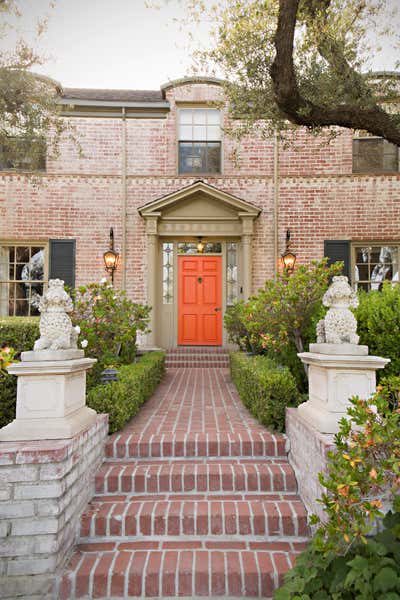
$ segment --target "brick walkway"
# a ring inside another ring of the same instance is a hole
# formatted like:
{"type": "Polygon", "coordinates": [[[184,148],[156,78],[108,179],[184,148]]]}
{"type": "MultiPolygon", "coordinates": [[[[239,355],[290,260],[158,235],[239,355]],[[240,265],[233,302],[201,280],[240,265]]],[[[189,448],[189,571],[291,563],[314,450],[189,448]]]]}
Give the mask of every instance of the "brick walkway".
{"type": "Polygon", "coordinates": [[[256,596],[269,598],[298,553],[304,547],[308,532],[305,509],[297,494],[295,477],[286,457],[284,436],[270,433],[252,418],[242,404],[225,368],[169,368],[166,377],[154,395],[121,433],[111,436],[106,448],[107,459],[96,476],[96,495],[81,519],[80,543],[59,583],[58,599],[78,598],[184,597],[213,596],[235,597],[256,596]]]}

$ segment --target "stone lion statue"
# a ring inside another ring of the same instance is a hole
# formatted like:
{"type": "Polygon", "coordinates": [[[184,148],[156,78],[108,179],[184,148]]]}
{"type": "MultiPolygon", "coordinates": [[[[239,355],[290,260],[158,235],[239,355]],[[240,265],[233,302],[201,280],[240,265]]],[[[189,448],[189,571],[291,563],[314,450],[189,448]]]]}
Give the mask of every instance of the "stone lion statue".
{"type": "Polygon", "coordinates": [[[342,344],[347,343],[354,344],[358,344],[359,340],[357,333],[357,320],[349,308],[356,308],[359,303],[357,295],[349,285],[347,276],[334,276],[332,283],[323,297],[323,304],[329,308],[325,318],[319,321],[317,325],[317,343],[342,344]]]}
{"type": "Polygon", "coordinates": [[[45,350],[76,349],[78,335],[73,327],[68,313],[72,312],[73,308],[73,304],[71,299],[64,289],[64,281],[57,279],[49,280],[48,289],[41,299],[39,305],[39,310],[41,314],[40,323],[40,338],[34,343],[34,350],[45,350]]]}

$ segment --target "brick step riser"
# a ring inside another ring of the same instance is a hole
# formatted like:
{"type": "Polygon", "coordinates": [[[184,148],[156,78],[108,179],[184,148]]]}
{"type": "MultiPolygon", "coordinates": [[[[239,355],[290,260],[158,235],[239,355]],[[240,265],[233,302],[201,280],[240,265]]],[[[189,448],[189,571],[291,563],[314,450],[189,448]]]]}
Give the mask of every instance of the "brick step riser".
{"type": "Polygon", "coordinates": [[[221,347],[205,346],[182,346],[184,347],[172,348],[166,351],[167,356],[173,355],[192,354],[200,355],[204,354],[221,355],[229,355],[229,351],[225,348],[221,347]]]}
{"type": "Polygon", "coordinates": [[[191,473],[171,475],[147,475],[134,473],[124,475],[108,476],[101,475],[96,477],[96,494],[136,493],[141,494],[159,494],[171,492],[176,493],[231,492],[247,492],[268,493],[297,492],[297,487],[294,475],[279,473],[272,474],[268,473],[262,475],[238,473],[234,475],[204,474],[195,475],[191,473]]]}
{"type": "Polygon", "coordinates": [[[276,503],[222,502],[171,502],[120,503],[104,505],[99,505],[97,512],[84,514],[81,520],[80,536],[86,540],[104,536],[273,536],[309,536],[306,514],[301,503],[280,502],[276,503]]]}
{"type": "Polygon", "coordinates": [[[235,550],[171,550],[161,551],[154,550],[140,551],[102,552],[79,553],[74,557],[76,572],[64,575],[61,579],[55,596],[60,600],[71,600],[81,598],[96,598],[101,599],[147,597],[194,597],[198,596],[213,597],[255,597],[272,598],[274,591],[283,581],[283,577],[287,570],[293,566],[297,552],[251,551],[242,552],[235,550]]]}
{"type": "Polygon", "coordinates": [[[173,435],[165,441],[156,440],[145,442],[132,441],[107,443],[105,451],[106,459],[119,459],[160,458],[168,459],[181,458],[254,458],[258,457],[267,458],[287,459],[287,454],[285,446],[285,440],[274,441],[270,440],[262,441],[236,441],[230,442],[225,439],[204,441],[195,439],[179,440],[175,441],[173,435]]]}
{"type": "Polygon", "coordinates": [[[203,368],[212,369],[229,369],[229,364],[222,363],[218,364],[212,363],[206,363],[202,364],[196,363],[185,363],[181,362],[177,363],[172,363],[168,362],[164,365],[166,369],[183,369],[181,368],[190,369],[205,369],[203,368]]]}

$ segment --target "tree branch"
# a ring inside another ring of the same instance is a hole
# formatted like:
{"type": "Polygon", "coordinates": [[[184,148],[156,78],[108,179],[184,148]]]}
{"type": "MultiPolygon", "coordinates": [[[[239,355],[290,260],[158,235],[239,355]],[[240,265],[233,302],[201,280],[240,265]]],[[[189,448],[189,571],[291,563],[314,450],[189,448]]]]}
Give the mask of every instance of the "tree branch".
{"type": "MultiPolygon", "coordinates": [[[[300,93],[298,86],[293,57],[295,32],[299,7],[299,0],[279,0],[279,11],[277,27],[275,35],[275,44],[276,54],[270,70],[274,88],[275,100],[279,108],[287,119],[295,124],[310,127],[340,126],[345,128],[366,130],[372,134],[384,138],[400,147],[400,128],[393,117],[376,104],[364,108],[360,105],[356,104],[345,103],[328,107],[316,104],[303,97],[300,93]]],[[[326,59],[330,65],[334,59],[336,69],[341,66],[352,81],[361,83],[362,76],[352,69],[343,56],[338,47],[331,40],[320,44],[318,49],[322,57],[326,59]]],[[[315,12],[318,7],[322,11],[327,11],[331,0],[314,0],[309,9],[315,12]]],[[[366,89],[362,86],[364,94],[366,89]]]]}

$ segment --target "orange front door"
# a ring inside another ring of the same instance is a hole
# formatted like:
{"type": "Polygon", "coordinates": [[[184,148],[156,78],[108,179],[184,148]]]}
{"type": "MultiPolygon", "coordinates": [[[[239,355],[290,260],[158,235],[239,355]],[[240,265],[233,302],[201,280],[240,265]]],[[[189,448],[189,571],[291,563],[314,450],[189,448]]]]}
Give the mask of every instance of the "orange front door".
{"type": "Polygon", "coordinates": [[[209,256],[179,256],[178,261],[178,270],[179,274],[178,289],[178,345],[222,345],[222,282],[221,257],[209,256]]]}

